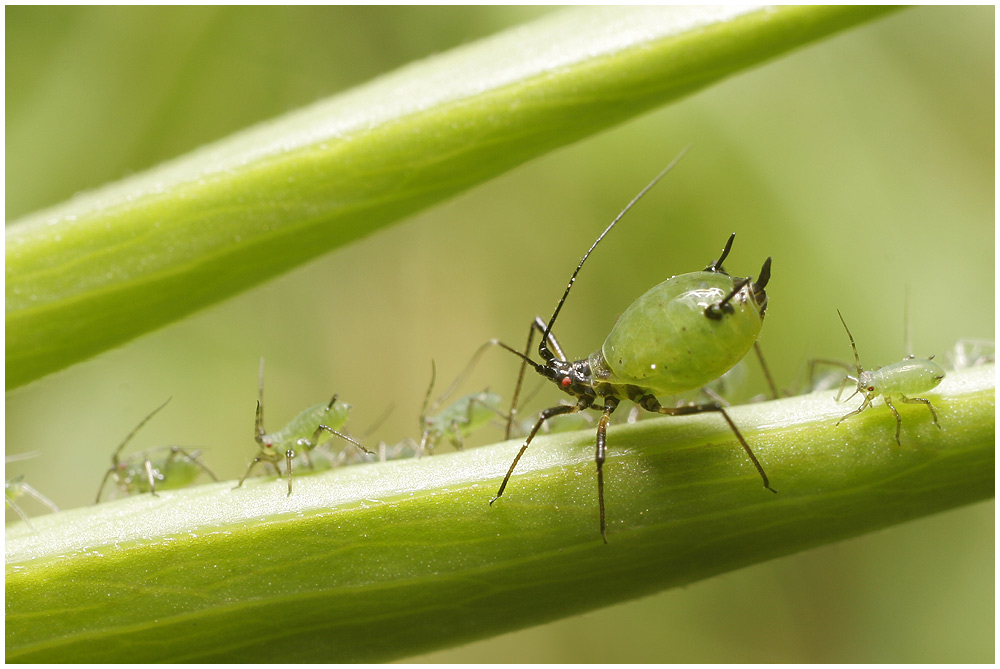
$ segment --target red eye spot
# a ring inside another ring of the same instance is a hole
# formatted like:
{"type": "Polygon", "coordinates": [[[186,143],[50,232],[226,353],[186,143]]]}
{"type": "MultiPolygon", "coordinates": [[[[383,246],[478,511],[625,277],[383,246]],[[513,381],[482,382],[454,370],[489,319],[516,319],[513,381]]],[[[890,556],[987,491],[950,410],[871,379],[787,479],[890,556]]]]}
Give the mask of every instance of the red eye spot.
{"type": "Polygon", "coordinates": [[[560,382],[563,387],[568,387],[572,384],[572,380],[568,377],[564,377],[560,382]]]}
{"type": "Polygon", "coordinates": [[[874,386],[870,386],[866,389],[870,392],[875,390],[874,386]]]}

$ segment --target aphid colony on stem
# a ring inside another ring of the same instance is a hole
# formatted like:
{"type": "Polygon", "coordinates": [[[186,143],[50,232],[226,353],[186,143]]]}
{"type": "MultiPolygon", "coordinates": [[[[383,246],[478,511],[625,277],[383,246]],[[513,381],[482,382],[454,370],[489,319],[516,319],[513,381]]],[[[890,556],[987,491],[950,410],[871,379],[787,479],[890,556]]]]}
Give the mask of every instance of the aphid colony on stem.
{"type": "Polygon", "coordinates": [[[214,481],[218,478],[200,461],[200,450],[188,450],[178,446],[163,446],[132,454],[124,458],[120,457],[122,451],[135,435],[150,419],[170,402],[169,399],[139,422],[112,454],[111,466],[104,475],[96,497],[96,503],[100,502],[105,487],[110,477],[121,494],[126,496],[134,494],[148,492],[155,496],[157,490],[173,490],[188,486],[202,473],[208,474],[214,481]]]}
{"type": "Polygon", "coordinates": [[[862,368],[854,339],[842,315],[838,309],[838,315],[849,337],[855,360],[855,376],[848,375],[842,384],[836,398],[838,402],[848,379],[856,383],[856,389],[846,400],[850,399],[860,393],[864,399],[859,408],[843,416],[837,423],[838,425],[849,417],[860,413],[872,405],[873,400],[881,395],[896,420],[895,441],[900,446],[901,417],[892,402],[893,398],[905,403],[926,405],[931,414],[933,423],[940,429],[937,415],[929,400],[919,397],[909,397],[916,393],[923,393],[938,386],[946,373],[929,358],[917,358],[911,355],[902,361],[872,370],[867,371],[862,368]]]}
{"type": "Polygon", "coordinates": [[[704,386],[736,365],[751,348],[759,333],[767,302],[765,288],[770,276],[771,258],[765,260],[758,279],[731,277],[721,266],[730,252],[735,235],[730,237],[719,259],[708,265],[704,270],[675,276],[649,290],[629,306],[615,324],[600,350],[581,360],[572,361],[566,358],[553,333],[553,326],[583,264],[597,246],[632,206],[677,164],[683,151],[622,210],[583,256],[547,323],[537,316],[531,324],[524,352],[497,341],[500,346],[521,358],[522,364],[512,403],[515,407],[526,365],[576,399],[576,404],[554,406],[542,411],[507,472],[491,504],[502,496],[516,465],[543,424],[553,417],[592,408],[602,412],[597,426],[596,460],[601,536],[607,542],[602,468],[606,457],[606,432],[613,411],[626,399],[651,412],[677,416],[709,412],[721,414],[760,475],[765,488],[772,490],[765,472],[742,435],[721,404],[713,402],[676,407],[663,407],[655,396],[676,394],[704,386]],[[535,330],[541,333],[537,351],[543,362],[539,364],[529,357],[535,330]]]}

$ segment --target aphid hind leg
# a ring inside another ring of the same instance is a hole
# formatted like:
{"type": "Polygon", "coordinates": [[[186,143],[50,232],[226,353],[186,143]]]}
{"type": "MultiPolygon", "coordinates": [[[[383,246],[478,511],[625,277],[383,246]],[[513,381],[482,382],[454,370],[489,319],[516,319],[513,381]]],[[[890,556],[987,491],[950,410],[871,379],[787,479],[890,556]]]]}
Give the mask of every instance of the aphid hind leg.
{"type": "Polygon", "coordinates": [[[606,520],[604,496],[603,467],[606,457],[606,433],[611,415],[619,404],[619,399],[612,397],[606,397],[603,413],[598,423],[595,460],[597,467],[600,525],[600,529],[603,541],[607,545],[606,530],[606,520]]]}
{"type": "Polygon", "coordinates": [[[770,486],[768,477],[752,450],[729,415],[719,403],[709,403],[676,407],[663,407],[653,395],[646,395],[632,400],[645,409],[652,412],[675,416],[688,415],[709,412],[719,413],[724,419],[753,464],[762,479],[765,488],[775,493],[778,492],[770,486]]]}
{"type": "Polygon", "coordinates": [[[901,402],[913,404],[925,404],[928,408],[932,416],[933,423],[940,429],[942,429],[938,421],[938,417],[935,410],[929,400],[922,398],[901,396],[901,402]]]}
{"type": "Polygon", "coordinates": [[[527,437],[525,442],[515,457],[508,470],[499,488],[497,493],[489,502],[491,505],[501,497],[510,478],[518,462],[545,421],[554,416],[571,413],[576,413],[589,407],[592,403],[593,399],[589,397],[583,397],[576,405],[560,405],[543,410],[538,419],[532,428],[527,437]]]}
{"type": "Polygon", "coordinates": [[[219,481],[217,477],[200,459],[201,450],[190,451],[181,447],[175,446],[171,446],[172,452],[197,465],[215,481],[219,481]]]}

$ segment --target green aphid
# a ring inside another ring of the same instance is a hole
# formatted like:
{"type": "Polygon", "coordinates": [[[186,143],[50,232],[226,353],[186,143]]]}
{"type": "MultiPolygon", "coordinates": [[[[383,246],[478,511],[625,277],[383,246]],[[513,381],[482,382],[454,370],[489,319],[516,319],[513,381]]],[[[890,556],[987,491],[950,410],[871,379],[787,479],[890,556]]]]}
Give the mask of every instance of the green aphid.
{"type": "Polygon", "coordinates": [[[934,424],[941,430],[937,415],[929,400],[911,395],[928,391],[938,386],[945,376],[944,370],[929,358],[917,358],[911,355],[902,361],[872,370],[866,372],[862,367],[854,339],[842,315],[838,309],[838,315],[848,334],[855,359],[855,376],[847,375],[836,398],[838,402],[847,380],[855,382],[857,388],[846,400],[850,399],[860,393],[864,399],[858,409],[847,414],[835,424],[838,425],[847,418],[860,413],[872,405],[873,400],[881,395],[896,420],[895,440],[900,446],[901,417],[891,401],[895,399],[904,403],[926,405],[930,412],[934,424]]]}
{"type": "Polygon", "coordinates": [[[111,466],[104,475],[95,500],[99,503],[109,478],[113,481],[120,494],[126,496],[149,492],[155,496],[157,490],[171,490],[183,488],[191,484],[203,473],[208,474],[213,480],[217,480],[214,474],[200,461],[200,450],[190,450],[177,446],[162,446],[121,457],[121,452],[134,436],[150,419],[171,401],[168,399],[143,419],[129,434],[112,454],[111,466]]]}
{"type": "Polygon", "coordinates": [[[338,400],[336,393],[328,403],[315,405],[305,409],[280,430],[268,434],[263,426],[263,383],[264,361],[262,357],[259,369],[259,397],[257,402],[254,438],[259,447],[259,451],[238,483],[236,488],[240,487],[258,463],[263,462],[272,466],[280,477],[281,473],[279,462],[285,459],[288,495],[292,494],[292,463],[297,454],[301,454],[308,466],[313,467],[308,454],[318,447],[327,433],[349,442],[368,454],[375,455],[353,438],[339,431],[345,426],[351,406],[338,400]]]}
{"type": "Polygon", "coordinates": [[[446,440],[459,450],[464,449],[465,439],[473,434],[497,417],[507,419],[501,408],[503,401],[501,397],[487,389],[462,396],[439,411],[441,406],[471,371],[482,354],[493,342],[487,342],[475,352],[463,370],[446,390],[431,404],[430,399],[436,379],[436,367],[433,361],[431,381],[426,392],[420,416],[421,435],[419,453],[423,455],[431,453],[441,441],[446,440]]]}
{"type": "MultiPolygon", "coordinates": [[[[706,386],[740,361],[752,347],[760,331],[767,303],[765,288],[770,276],[771,258],[765,259],[758,280],[730,276],[721,266],[730,251],[735,235],[730,237],[720,258],[703,270],[672,277],[641,295],[617,320],[601,349],[583,360],[568,360],[553,333],[553,326],[583,264],[595,248],[632,206],[677,163],[679,155],[622,210],[583,256],[547,324],[536,316],[523,352],[501,343],[497,343],[522,359],[522,374],[526,365],[576,399],[575,405],[557,405],[541,412],[505,476],[491,504],[500,498],[519,460],[544,422],[556,416],[594,409],[602,412],[597,428],[596,457],[601,536],[607,541],[603,486],[603,465],[606,455],[606,433],[611,416],[621,401],[629,400],[647,411],[674,416],[713,412],[723,417],[762,478],[765,488],[772,490],[763,468],[720,402],[711,402],[673,407],[662,406],[656,396],[676,394],[706,386]],[[537,351],[543,362],[538,364],[529,357],[533,332],[542,332],[537,351]]],[[[520,380],[514,394],[515,406],[520,386],[520,380]]]]}

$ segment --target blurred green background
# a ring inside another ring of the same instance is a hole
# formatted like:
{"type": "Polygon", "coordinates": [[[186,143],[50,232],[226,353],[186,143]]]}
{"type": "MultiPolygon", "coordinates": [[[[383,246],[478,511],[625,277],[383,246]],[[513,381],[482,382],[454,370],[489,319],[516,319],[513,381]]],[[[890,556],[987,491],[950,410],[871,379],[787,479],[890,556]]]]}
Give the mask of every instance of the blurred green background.
{"type": "MultiPolygon", "coordinates": [[[[960,337],[994,337],[994,8],[913,8],[825,41],[590,139],[548,155],[430,211],[384,230],[234,299],[100,357],[6,395],[6,453],[40,451],[40,457],[7,466],[65,508],[90,504],[114,448],[139,420],[169,396],[173,402],[135,438],[135,449],[170,444],[204,447],[206,462],[224,478],[237,478],[254,451],[252,436],[258,357],[267,357],[265,403],[271,429],[336,390],[355,407],[351,425],[360,433],[391,404],[394,412],[369,441],[417,436],[417,417],[434,358],[441,379],[451,379],[481,342],[494,336],[519,345],[534,314],[549,315],[575,263],[598,232],[642,186],[688,142],[694,147],[675,172],[644,201],[591,259],[561,317],[557,331],[570,356],[582,357],[599,347],[616,316],[640,293],[673,274],[704,267],[734,230],[738,238],[726,267],[736,274],[756,274],[764,257],[774,256],[769,310],[761,341],[780,385],[793,386],[811,357],[850,359],[850,350],[834,309],[842,309],[869,367],[896,361],[904,355],[904,294],[909,292],[909,331],[914,353],[944,355],[960,337]]],[[[8,221],[377,76],[400,65],[527,21],[551,9],[518,7],[446,8],[19,8],[6,9],[6,216],[8,221]]],[[[990,662],[994,652],[994,507],[991,501],[604,610],[416,659],[437,661],[650,662],[990,662]]],[[[464,391],[489,388],[509,395],[516,364],[498,351],[485,357],[464,391]]],[[[752,364],[746,394],[764,391],[752,364]]],[[[537,401],[552,404],[559,394],[545,388],[537,401]]]]}

